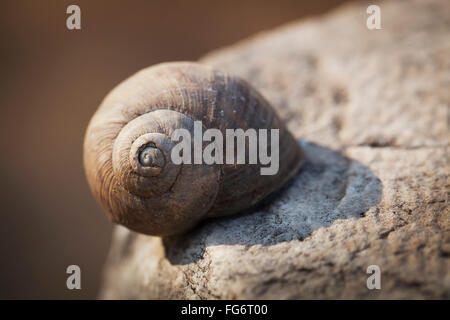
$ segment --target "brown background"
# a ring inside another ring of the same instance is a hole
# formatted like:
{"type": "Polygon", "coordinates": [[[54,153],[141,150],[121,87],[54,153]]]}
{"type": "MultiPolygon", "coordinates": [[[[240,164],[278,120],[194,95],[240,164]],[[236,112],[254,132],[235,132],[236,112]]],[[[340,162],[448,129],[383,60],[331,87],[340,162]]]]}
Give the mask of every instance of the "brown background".
{"type": "Polygon", "coordinates": [[[339,4],[343,0],[303,1],[296,0],[284,1],[116,1],[8,0],[0,3],[1,68],[0,87],[0,194],[1,206],[0,239],[0,298],[95,298],[101,278],[101,269],[108,250],[112,226],[95,202],[87,186],[82,166],[82,140],[87,123],[102,99],[112,87],[129,75],[144,67],[163,61],[180,60],[194,60],[211,50],[230,44],[255,33],[309,15],[322,13],[339,4]],[[66,27],[66,9],[69,4],[78,4],[81,8],[82,31],[69,31],[66,27]],[[66,290],[66,267],[71,264],[80,265],[82,272],[82,290],[66,290]]]}

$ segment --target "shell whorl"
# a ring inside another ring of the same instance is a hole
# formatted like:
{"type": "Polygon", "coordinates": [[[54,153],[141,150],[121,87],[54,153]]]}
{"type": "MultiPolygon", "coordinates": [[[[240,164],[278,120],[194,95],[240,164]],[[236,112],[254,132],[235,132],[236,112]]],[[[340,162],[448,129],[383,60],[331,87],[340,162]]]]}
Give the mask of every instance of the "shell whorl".
{"type": "Polygon", "coordinates": [[[136,231],[154,235],[166,235],[178,233],[188,229],[206,217],[231,214],[242,210],[252,205],[280,186],[296,172],[301,163],[301,149],[266,100],[244,81],[195,63],[165,63],[142,70],[117,86],[104,100],[91,120],[86,133],[84,147],[84,162],[87,178],[93,193],[103,206],[112,220],[136,231]],[[173,136],[175,129],[184,128],[193,134],[195,120],[201,121],[204,129],[214,128],[221,130],[240,128],[244,130],[249,128],[262,129],[276,128],[280,130],[280,169],[278,174],[273,176],[258,176],[259,165],[187,164],[178,165],[173,163],[170,154],[174,145],[173,136]]]}

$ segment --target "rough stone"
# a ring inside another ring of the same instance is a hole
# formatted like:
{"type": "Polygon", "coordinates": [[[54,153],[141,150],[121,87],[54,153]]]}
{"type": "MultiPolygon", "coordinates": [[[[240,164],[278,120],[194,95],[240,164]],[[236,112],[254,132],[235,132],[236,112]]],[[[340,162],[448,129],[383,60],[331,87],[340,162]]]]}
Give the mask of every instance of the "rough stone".
{"type": "Polygon", "coordinates": [[[116,227],[101,294],[102,298],[155,299],[277,299],[324,298],[450,298],[450,220],[448,199],[450,182],[450,102],[450,1],[382,1],[382,29],[370,31],[366,27],[366,7],[355,4],[341,8],[326,16],[290,24],[210,54],[200,61],[241,76],[254,85],[278,110],[305,149],[306,162],[293,181],[257,207],[240,215],[207,221],[187,234],[164,239],[137,234],[120,227],[116,227]],[[368,265],[378,265],[381,269],[381,290],[367,290],[368,265]]]}

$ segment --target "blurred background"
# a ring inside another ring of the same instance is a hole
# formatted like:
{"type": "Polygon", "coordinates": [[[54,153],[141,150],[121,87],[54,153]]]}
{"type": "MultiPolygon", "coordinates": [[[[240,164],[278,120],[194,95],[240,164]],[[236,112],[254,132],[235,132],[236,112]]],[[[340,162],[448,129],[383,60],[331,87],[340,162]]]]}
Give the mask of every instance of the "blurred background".
{"type": "Polygon", "coordinates": [[[1,70],[0,87],[0,197],[1,204],[0,241],[0,299],[95,299],[101,280],[101,271],[108,251],[112,226],[91,195],[84,174],[82,163],[82,146],[84,133],[90,118],[103,98],[115,85],[140,69],[159,62],[178,60],[195,60],[213,49],[228,45],[259,32],[307,16],[322,14],[344,2],[340,0],[301,1],[297,0],[279,1],[238,0],[224,1],[198,0],[180,1],[131,1],[87,0],[83,1],[43,0],[7,0],[0,3],[1,70]],[[66,27],[66,7],[75,3],[81,7],[81,30],[70,31],[66,27]],[[66,285],[66,267],[72,264],[81,266],[81,290],[67,290],[66,285]]]}

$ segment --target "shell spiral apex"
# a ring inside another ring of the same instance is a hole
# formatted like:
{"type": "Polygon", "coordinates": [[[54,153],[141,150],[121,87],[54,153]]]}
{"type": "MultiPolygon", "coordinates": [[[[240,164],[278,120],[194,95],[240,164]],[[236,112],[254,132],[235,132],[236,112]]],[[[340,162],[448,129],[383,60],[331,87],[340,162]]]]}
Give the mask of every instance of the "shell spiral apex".
{"type": "Polygon", "coordinates": [[[237,213],[253,205],[281,186],[297,172],[302,162],[302,150],[268,102],[245,81],[199,64],[183,62],[156,65],[140,71],[120,84],[108,94],[90,121],[84,140],[84,166],[91,190],[112,220],[137,232],[162,236],[180,233],[192,227],[202,219],[237,213]],[[263,174],[273,159],[279,159],[274,172],[263,174]],[[239,153],[242,144],[246,153],[239,153]]]}

